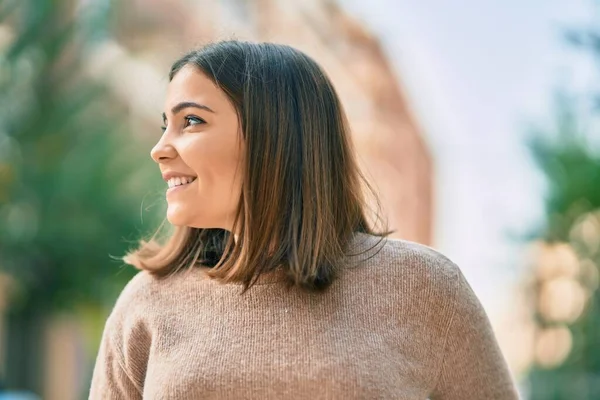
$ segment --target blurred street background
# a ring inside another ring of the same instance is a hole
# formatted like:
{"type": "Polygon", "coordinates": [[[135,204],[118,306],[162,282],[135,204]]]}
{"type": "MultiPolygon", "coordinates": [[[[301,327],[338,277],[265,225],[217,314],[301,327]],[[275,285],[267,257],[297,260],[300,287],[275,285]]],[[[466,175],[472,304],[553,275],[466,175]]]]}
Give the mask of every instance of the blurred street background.
{"type": "Polygon", "coordinates": [[[160,136],[162,104],[170,64],[187,50],[218,39],[268,40],[293,45],[315,58],[332,78],[348,113],[362,167],[378,189],[395,237],[431,245],[458,263],[486,309],[524,400],[600,399],[600,53],[600,0],[463,1],[341,0],[0,0],[0,399],[76,400],[86,398],[103,324],[120,290],[136,271],[118,260],[138,239],[154,231],[165,215],[164,184],[148,152],[160,136]]]}

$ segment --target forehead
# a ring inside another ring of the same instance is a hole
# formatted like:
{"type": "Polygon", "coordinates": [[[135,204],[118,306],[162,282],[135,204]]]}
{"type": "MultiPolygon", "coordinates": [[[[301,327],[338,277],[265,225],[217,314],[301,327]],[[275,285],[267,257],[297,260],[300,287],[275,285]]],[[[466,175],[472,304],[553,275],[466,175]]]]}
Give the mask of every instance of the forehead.
{"type": "Polygon", "coordinates": [[[180,70],[179,70],[168,85],[165,102],[165,113],[178,103],[192,101],[207,105],[216,112],[220,108],[228,102],[228,98],[222,90],[217,87],[215,83],[196,67],[190,65],[186,65],[180,70]]]}

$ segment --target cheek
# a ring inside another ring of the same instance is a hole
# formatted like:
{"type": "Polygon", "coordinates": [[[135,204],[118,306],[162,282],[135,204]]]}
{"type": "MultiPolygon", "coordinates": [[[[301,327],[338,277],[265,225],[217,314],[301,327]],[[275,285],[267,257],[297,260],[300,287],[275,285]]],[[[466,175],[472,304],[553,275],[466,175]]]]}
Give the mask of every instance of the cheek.
{"type": "Polygon", "coordinates": [[[236,143],[224,143],[224,141],[214,141],[205,140],[196,142],[188,151],[184,160],[189,167],[197,174],[200,181],[199,190],[214,190],[218,191],[220,196],[226,195],[223,191],[232,192],[232,184],[236,191],[241,184],[242,179],[241,150],[236,143]]]}

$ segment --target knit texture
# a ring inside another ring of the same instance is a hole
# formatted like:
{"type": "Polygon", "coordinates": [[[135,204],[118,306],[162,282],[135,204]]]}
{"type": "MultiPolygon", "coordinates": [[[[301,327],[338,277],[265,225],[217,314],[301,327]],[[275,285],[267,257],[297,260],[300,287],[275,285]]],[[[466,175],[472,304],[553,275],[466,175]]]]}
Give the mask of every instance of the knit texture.
{"type": "Polygon", "coordinates": [[[325,293],[311,294],[295,289],[287,290],[278,274],[266,275],[244,295],[240,295],[241,285],[221,284],[207,277],[204,268],[193,268],[161,279],[144,272],[138,273],[124,289],[107,320],[91,384],[90,399],[345,399],[465,400],[470,399],[518,399],[513,381],[482,306],[458,267],[445,257],[431,248],[408,241],[377,238],[366,234],[357,234],[351,243],[342,274],[325,293]]]}

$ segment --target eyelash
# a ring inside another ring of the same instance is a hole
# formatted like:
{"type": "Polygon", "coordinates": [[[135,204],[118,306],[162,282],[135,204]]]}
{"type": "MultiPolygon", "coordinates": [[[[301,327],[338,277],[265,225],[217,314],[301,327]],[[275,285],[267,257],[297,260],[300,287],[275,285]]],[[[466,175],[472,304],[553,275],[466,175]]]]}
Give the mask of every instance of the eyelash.
{"type": "MultiPolygon", "coordinates": [[[[193,125],[199,125],[204,124],[207,122],[202,119],[196,116],[191,115],[183,117],[185,118],[186,123],[187,124],[183,127],[194,126],[188,123],[192,120],[194,120],[199,121],[193,125]]],[[[162,132],[166,132],[165,131],[167,127],[163,125],[161,128],[162,132]]]]}

